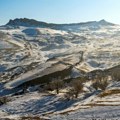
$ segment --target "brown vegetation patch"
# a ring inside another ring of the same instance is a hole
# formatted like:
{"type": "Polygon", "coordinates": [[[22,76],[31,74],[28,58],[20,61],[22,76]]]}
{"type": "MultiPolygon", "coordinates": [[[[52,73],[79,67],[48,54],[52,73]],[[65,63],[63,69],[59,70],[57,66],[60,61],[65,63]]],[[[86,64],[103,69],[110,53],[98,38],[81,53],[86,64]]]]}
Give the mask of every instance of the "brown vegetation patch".
{"type": "Polygon", "coordinates": [[[101,104],[93,103],[89,103],[91,104],[87,104],[83,106],[89,106],[93,107],[98,106],[120,106],[120,104],[101,104]]]}
{"type": "Polygon", "coordinates": [[[44,119],[36,116],[37,117],[33,117],[29,116],[27,117],[23,117],[19,119],[22,120],[46,120],[48,119],[44,119]]]}
{"type": "Polygon", "coordinates": [[[102,97],[109,96],[115,94],[119,94],[120,93],[120,89],[112,89],[114,90],[109,90],[105,91],[98,95],[98,97],[102,97]]]}
{"type": "Polygon", "coordinates": [[[108,102],[120,102],[120,101],[96,101],[97,103],[108,102]]]}
{"type": "Polygon", "coordinates": [[[10,101],[10,98],[6,97],[0,97],[0,106],[4,104],[5,104],[10,101]]]}

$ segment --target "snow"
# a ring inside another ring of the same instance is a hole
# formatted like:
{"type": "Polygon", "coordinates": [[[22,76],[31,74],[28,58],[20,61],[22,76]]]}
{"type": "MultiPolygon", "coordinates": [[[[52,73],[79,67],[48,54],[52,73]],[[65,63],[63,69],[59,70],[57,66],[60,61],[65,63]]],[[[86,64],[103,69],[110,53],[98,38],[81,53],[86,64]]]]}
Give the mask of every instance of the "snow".
{"type": "MultiPolygon", "coordinates": [[[[42,92],[44,93],[38,92],[30,92],[23,95],[19,95],[11,97],[11,101],[4,105],[0,106],[0,113],[1,117],[8,117],[14,116],[16,118],[21,116],[32,115],[43,116],[53,119],[51,120],[56,120],[56,119],[60,120],[69,119],[88,118],[100,118],[105,119],[112,118],[116,118],[116,119],[120,117],[120,110],[119,112],[120,106],[120,94],[115,94],[101,98],[97,95],[101,92],[100,91],[89,93],[84,93],[79,95],[78,99],[76,99],[68,101],[64,99],[64,97],[63,88],[58,96],[53,93],[48,93],[42,92]],[[92,104],[96,106],[91,106],[92,104]]],[[[65,88],[64,91],[66,90],[65,88]]]]}
{"type": "Polygon", "coordinates": [[[62,64],[58,64],[56,67],[56,65],[53,67],[51,67],[51,64],[47,63],[49,64],[45,64],[40,67],[42,68],[38,68],[31,71],[29,71],[16,79],[14,79],[14,80],[9,82],[5,84],[5,88],[10,89],[14,88],[20,85],[25,82],[29,81],[35,78],[44,76],[45,75],[49,75],[47,74],[53,73],[57,71],[60,71],[66,69],[66,66],[62,64]]]}
{"type": "MultiPolygon", "coordinates": [[[[34,58],[34,60],[43,62],[47,59],[56,55],[61,56],[64,54],[68,53],[69,54],[73,53],[76,54],[78,50],[79,51],[84,51],[84,63],[82,67],[81,65],[81,68],[86,69],[87,72],[92,70],[95,69],[104,69],[112,67],[118,65],[120,60],[119,54],[120,48],[119,43],[120,35],[119,37],[120,26],[118,25],[114,25],[110,26],[102,26],[97,30],[89,29],[85,31],[74,32],[71,34],[65,31],[61,30],[56,30],[48,28],[30,27],[20,27],[16,29],[12,29],[6,30],[7,29],[1,30],[0,31],[1,31],[7,34],[8,38],[5,42],[8,42],[15,45],[19,46],[21,50],[17,51],[14,51],[20,53],[22,49],[23,50],[25,50],[23,54],[27,53],[28,55],[28,53],[32,54],[31,59],[27,60],[32,63],[34,58]],[[39,31],[37,32],[41,33],[38,36],[34,35],[29,36],[22,32],[27,29],[39,31]],[[25,49],[25,44],[28,44],[29,41],[30,46],[31,46],[28,51],[26,47],[25,49]],[[69,37],[75,35],[79,36],[73,40],[69,37]],[[81,36],[86,37],[85,41],[81,36]],[[62,45],[59,41],[63,40],[62,45]],[[16,37],[20,35],[21,36],[20,38],[16,37]],[[42,41],[45,44],[41,44],[42,41]],[[61,36],[59,37],[57,39],[57,36],[61,36]],[[103,33],[104,34],[106,35],[104,37],[103,33]]],[[[24,61],[20,63],[20,65],[27,64],[26,61],[24,61]]],[[[9,63],[8,61],[8,67],[9,65],[12,67],[9,63]]],[[[15,65],[14,61],[12,64],[15,65]]],[[[85,26],[81,27],[85,28],[86,24],[85,26]]],[[[3,60],[0,61],[3,62],[3,60]]],[[[99,23],[94,23],[97,24],[99,23]]]]}
{"type": "MultiPolygon", "coordinates": [[[[5,72],[5,70],[10,69],[17,67],[17,69],[15,69],[11,72],[6,72],[2,77],[9,74],[14,75],[15,73],[19,73],[23,70],[24,72],[19,75],[12,80],[8,79],[5,79],[5,84],[0,83],[0,92],[13,92],[15,88],[24,83],[36,78],[44,76],[55,72],[64,70],[72,65],[73,67],[70,76],[73,78],[79,77],[81,75],[80,71],[89,72],[95,70],[101,69],[102,70],[106,69],[111,68],[120,64],[120,25],[111,24],[107,22],[103,20],[98,22],[92,22],[81,25],[69,26],[64,26],[59,30],[52,29],[48,28],[30,27],[23,27],[8,29],[5,28],[0,30],[6,34],[7,38],[0,38],[0,49],[4,44],[5,48],[1,49],[0,56],[0,70],[5,72]],[[32,66],[31,63],[36,63],[36,66],[32,66]],[[71,32],[67,32],[69,28],[71,32]],[[4,65],[5,69],[2,69],[4,65]],[[23,69],[19,69],[18,66],[23,69]],[[28,70],[27,67],[31,67],[28,70]],[[81,60],[81,56],[83,57],[81,60]]],[[[35,90],[40,86],[35,86],[35,88],[29,88],[28,93],[22,95],[14,96],[9,96],[11,100],[7,103],[1,106],[0,107],[0,117],[3,118],[7,117],[17,119],[22,116],[27,115],[36,115],[40,116],[45,115],[45,117],[51,118],[53,120],[79,119],[102,118],[109,118],[120,119],[120,94],[114,94],[103,97],[102,98],[97,95],[103,91],[94,91],[91,87],[91,82],[87,82],[84,86],[85,92],[79,95],[78,99],[68,101],[64,99],[64,94],[67,88],[61,90],[62,92],[58,96],[53,93],[39,93],[35,90]]],[[[106,90],[119,89],[120,85],[120,82],[116,82],[112,81],[106,90]]]]}
{"type": "Polygon", "coordinates": [[[95,107],[87,109],[82,109],[75,111],[77,112],[72,112],[71,114],[71,112],[64,115],[58,115],[60,114],[51,117],[52,120],[64,120],[69,119],[67,120],[72,119],[74,120],[75,119],[79,120],[94,119],[119,119],[120,117],[120,113],[119,109],[120,111],[120,106],[114,106],[116,107],[110,106],[98,106],[100,107],[95,107]]]}

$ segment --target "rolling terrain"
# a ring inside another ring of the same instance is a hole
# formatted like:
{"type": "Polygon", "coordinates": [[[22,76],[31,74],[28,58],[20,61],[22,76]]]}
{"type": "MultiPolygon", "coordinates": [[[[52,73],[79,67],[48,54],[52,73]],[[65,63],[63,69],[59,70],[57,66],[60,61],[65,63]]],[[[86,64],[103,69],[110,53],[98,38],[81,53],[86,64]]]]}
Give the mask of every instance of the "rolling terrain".
{"type": "Polygon", "coordinates": [[[69,119],[99,118],[120,118],[120,100],[120,84],[119,80],[111,78],[112,73],[113,74],[120,73],[120,25],[115,24],[108,22],[104,20],[97,21],[93,21],[81,23],[63,24],[56,24],[36,21],[36,20],[24,18],[17,19],[11,20],[5,25],[0,27],[0,92],[0,98],[7,97],[9,99],[6,104],[0,104],[0,117],[2,118],[19,119],[24,116],[28,115],[33,116],[39,116],[44,119],[60,120],[69,119]],[[68,101],[64,98],[66,92],[69,87],[69,81],[79,79],[83,77],[87,79],[83,82],[83,92],[79,94],[78,99],[72,99],[68,101]],[[99,89],[95,90],[92,86],[92,82],[95,78],[95,76],[101,74],[101,73],[106,75],[109,77],[109,84],[104,91],[99,89]],[[47,92],[43,90],[43,86],[55,80],[61,80],[68,84],[61,89],[60,88],[60,93],[56,95],[54,91],[47,92]]]}

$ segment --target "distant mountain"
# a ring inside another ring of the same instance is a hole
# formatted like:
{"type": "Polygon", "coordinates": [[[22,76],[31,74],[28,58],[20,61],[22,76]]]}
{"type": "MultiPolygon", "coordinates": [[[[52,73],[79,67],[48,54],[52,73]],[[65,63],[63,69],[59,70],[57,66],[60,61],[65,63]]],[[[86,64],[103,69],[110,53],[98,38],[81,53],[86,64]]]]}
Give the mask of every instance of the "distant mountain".
{"type": "Polygon", "coordinates": [[[51,28],[59,30],[73,31],[80,30],[84,28],[88,27],[88,29],[98,29],[102,26],[112,26],[115,24],[105,21],[104,19],[99,21],[94,21],[86,22],[76,23],[64,24],[60,24],[48,23],[35,20],[33,19],[23,18],[17,19],[19,18],[12,20],[11,20],[5,25],[12,26],[17,26],[32,27],[36,27],[47,28],[51,28]]]}
{"type": "Polygon", "coordinates": [[[11,20],[5,25],[16,26],[21,26],[30,27],[34,26],[39,27],[37,26],[44,27],[48,25],[48,24],[44,22],[37,21],[33,19],[21,18],[20,19],[16,18],[17,19],[11,20]]]}

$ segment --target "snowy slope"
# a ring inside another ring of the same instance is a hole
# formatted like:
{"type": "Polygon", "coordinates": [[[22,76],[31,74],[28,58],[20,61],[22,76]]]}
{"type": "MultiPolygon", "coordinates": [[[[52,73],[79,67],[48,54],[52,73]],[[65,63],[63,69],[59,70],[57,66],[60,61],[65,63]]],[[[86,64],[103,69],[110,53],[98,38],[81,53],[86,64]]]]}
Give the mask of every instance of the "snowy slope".
{"type": "MultiPolygon", "coordinates": [[[[78,77],[82,75],[82,73],[87,73],[91,72],[95,70],[107,70],[114,67],[120,65],[120,25],[113,24],[108,22],[104,20],[73,24],[60,24],[62,25],[52,24],[26,19],[16,19],[10,21],[7,25],[0,27],[0,75],[1,79],[0,90],[0,96],[9,95],[11,101],[4,105],[0,106],[0,117],[18,117],[30,114],[40,116],[45,114],[45,116],[54,120],[55,119],[62,120],[67,119],[90,118],[99,117],[103,116],[103,118],[120,118],[120,111],[119,113],[120,106],[120,94],[111,94],[113,95],[102,97],[104,98],[99,97],[100,91],[95,92],[94,90],[90,91],[90,85],[88,81],[84,87],[88,90],[87,93],[81,94],[77,100],[71,100],[66,102],[64,98],[64,92],[67,88],[63,89],[63,91],[58,95],[54,95],[54,92],[49,94],[47,93],[38,93],[38,91],[30,92],[28,89],[28,93],[20,95],[10,96],[18,92],[22,89],[17,87],[26,84],[24,83],[29,83],[31,87],[34,80],[43,78],[47,76],[47,78],[54,79],[63,75],[65,79],[78,77]],[[56,75],[55,78],[51,78],[52,75],[56,75]],[[64,72],[68,70],[67,74],[64,72]],[[104,112],[107,111],[107,113],[104,112]]],[[[106,90],[119,89],[120,83],[112,82],[110,87],[106,90]]],[[[32,86],[34,87],[30,89],[36,89],[37,86],[32,86]]]]}

